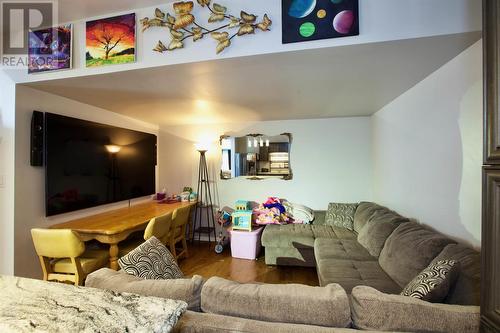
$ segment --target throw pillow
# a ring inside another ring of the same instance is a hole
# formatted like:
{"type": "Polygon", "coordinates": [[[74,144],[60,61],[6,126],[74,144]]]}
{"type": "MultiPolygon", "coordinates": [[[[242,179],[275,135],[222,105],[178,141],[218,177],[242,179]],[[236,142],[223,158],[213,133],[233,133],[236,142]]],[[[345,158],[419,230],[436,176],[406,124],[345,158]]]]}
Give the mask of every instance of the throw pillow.
{"type": "Polygon", "coordinates": [[[330,203],[327,210],[325,220],[325,224],[328,225],[346,228],[353,231],[354,215],[358,204],[348,203],[330,203]]]}
{"type": "Polygon", "coordinates": [[[157,238],[153,236],[136,248],[118,260],[119,266],[127,273],[141,278],[153,280],[156,279],[171,279],[182,278],[183,274],[180,269],[175,260],[169,251],[157,238]]]}
{"type": "Polygon", "coordinates": [[[447,295],[451,285],[452,285],[457,277],[459,268],[459,262],[452,260],[439,260],[431,264],[420,273],[405,287],[401,293],[401,295],[420,299],[431,302],[441,302],[447,295]]]}

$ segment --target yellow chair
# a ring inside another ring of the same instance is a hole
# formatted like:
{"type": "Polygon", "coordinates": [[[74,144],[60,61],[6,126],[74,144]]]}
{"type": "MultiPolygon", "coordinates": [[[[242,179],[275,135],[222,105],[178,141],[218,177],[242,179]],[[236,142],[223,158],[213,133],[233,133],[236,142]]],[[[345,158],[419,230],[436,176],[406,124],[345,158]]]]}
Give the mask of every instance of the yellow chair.
{"type": "Polygon", "coordinates": [[[173,218],[173,213],[169,213],[160,217],[154,218],[149,222],[145,230],[144,235],[144,240],[147,240],[153,236],[160,240],[163,244],[167,244],[169,240],[169,234],[172,226],[173,218]]]}
{"type": "Polygon", "coordinates": [[[72,282],[76,285],[81,285],[88,274],[107,265],[109,261],[109,254],[107,250],[86,250],[85,245],[72,230],[65,229],[32,229],[31,232],[36,252],[39,258],[43,273],[43,279],[47,281],[72,282]]]}
{"type": "Polygon", "coordinates": [[[191,206],[176,209],[173,214],[173,220],[172,227],[170,231],[170,235],[169,240],[170,251],[176,260],[182,256],[188,257],[188,250],[186,236],[186,229],[189,221],[191,206]],[[182,241],[182,247],[181,251],[177,254],[176,244],[182,241]]]}
{"type": "MultiPolygon", "coordinates": [[[[172,224],[172,219],[173,213],[167,214],[150,220],[144,232],[143,239],[147,240],[153,236],[160,240],[163,244],[167,244],[169,240],[169,234],[172,224]]],[[[132,240],[130,241],[126,241],[120,244],[119,245],[119,258],[125,255],[140,245],[143,241],[132,240]]]]}

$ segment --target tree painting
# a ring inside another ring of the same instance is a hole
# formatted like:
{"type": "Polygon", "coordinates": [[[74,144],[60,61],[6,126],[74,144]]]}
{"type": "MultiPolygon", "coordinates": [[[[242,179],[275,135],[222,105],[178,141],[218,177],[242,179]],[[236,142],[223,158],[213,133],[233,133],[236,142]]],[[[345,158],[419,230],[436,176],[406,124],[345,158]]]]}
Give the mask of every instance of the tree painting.
{"type": "Polygon", "coordinates": [[[125,15],[86,22],[86,63],[87,67],[92,67],[113,64],[131,63],[135,61],[135,14],[129,14],[125,15]]]}

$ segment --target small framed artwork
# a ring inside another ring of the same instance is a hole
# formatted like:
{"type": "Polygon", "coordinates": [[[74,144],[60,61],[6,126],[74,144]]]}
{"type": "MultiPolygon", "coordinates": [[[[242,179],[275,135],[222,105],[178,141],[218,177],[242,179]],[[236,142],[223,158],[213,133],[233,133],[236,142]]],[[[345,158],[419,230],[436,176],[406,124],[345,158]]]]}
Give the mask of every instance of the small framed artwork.
{"type": "Polygon", "coordinates": [[[68,69],[72,69],[72,24],[68,24],[55,27],[30,31],[28,38],[29,43],[28,52],[28,74],[68,69]]]}
{"type": "Polygon", "coordinates": [[[282,43],[292,43],[313,40],[336,38],[359,35],[359,15],[358,0],[282,0],[282,43]]]}
{"type": "Polygon", "coordinates": [[[86,22],[86,52],[85,59],[87,67],[96,67],[114,64],[134,63],[136,59],[136,15],[133,13],[113,17],[86,22]]]}

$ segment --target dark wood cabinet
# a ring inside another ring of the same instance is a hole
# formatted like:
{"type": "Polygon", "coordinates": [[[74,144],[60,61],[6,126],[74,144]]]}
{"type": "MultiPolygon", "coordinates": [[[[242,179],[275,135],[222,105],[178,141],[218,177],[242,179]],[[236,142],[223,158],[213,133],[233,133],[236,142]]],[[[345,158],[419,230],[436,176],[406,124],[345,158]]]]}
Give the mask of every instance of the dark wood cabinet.
{"type": "Polygon", "coordinates": [[[482,256],[481,269],[481,332],[500,332],[500,135],[499,88],[500,24],[500,0],[483,0],[483,35],[484,57],[484,148],[483,185],[482,248],[481,252],[482,256]]]}
{"type": "Polygon", "coordinates": [[[500,45],[499,41],[500,27],[499,15],[500,7],[500,2],[497,0],[483,0],[483,37],[484,55],[484,95],[485,111],[484,156],[484,164],[500,164],[500,122],[498,109],[499,107],[499,84],[498,80],[500,67],[499,68],[500,45]]]}
{"type": "Polygon", "coordinates": [[[500,169],[496,166],[487,166],[483,168],[483,214],[482,237],[482,259],[481,268],[482,276],[481,307],[481,317],[483,332],[500,332],[500,208],[500,169]]]}

